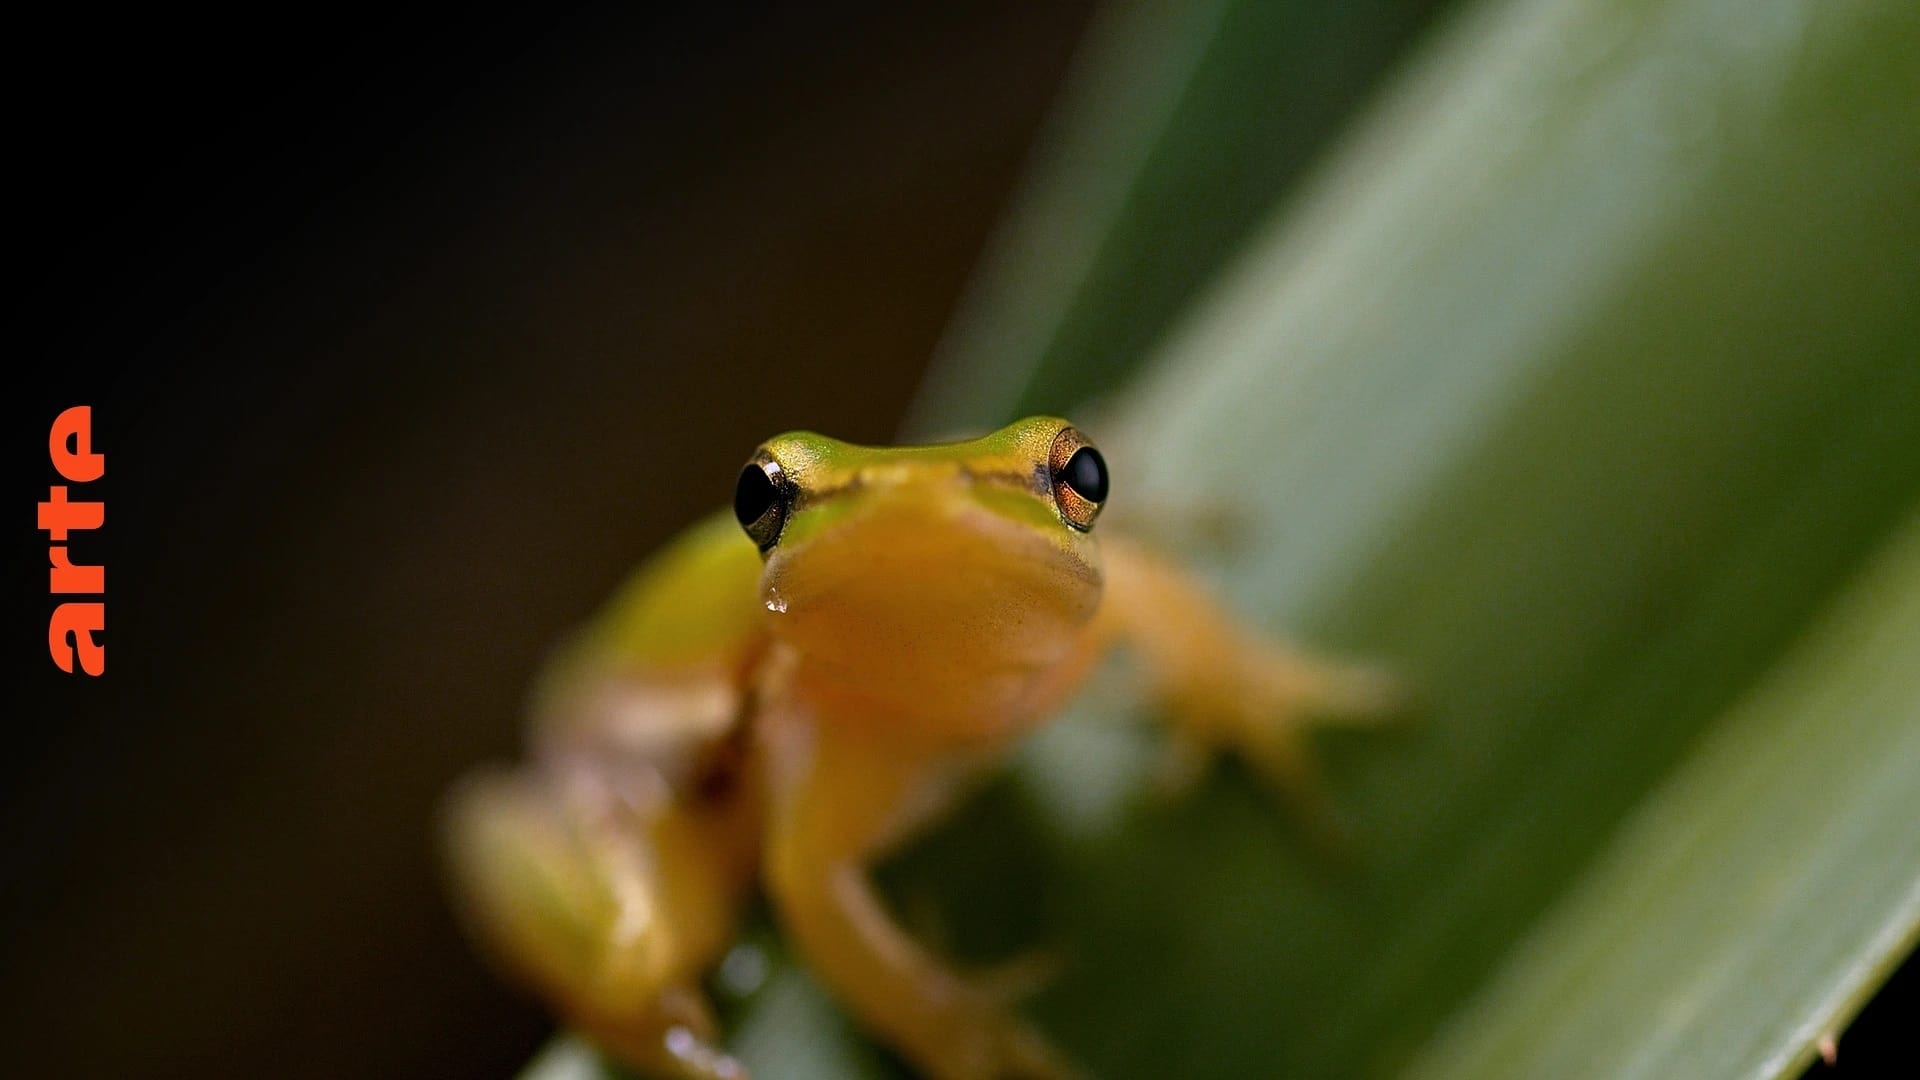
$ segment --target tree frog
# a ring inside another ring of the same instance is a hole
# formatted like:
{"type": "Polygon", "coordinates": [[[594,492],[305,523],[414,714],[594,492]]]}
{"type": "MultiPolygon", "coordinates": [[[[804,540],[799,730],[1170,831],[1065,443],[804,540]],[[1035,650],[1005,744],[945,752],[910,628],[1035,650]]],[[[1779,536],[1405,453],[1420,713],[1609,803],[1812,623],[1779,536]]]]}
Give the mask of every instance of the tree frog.
{"type": "Polygon", "coordinates": [[[554,660],[534,696],[528,764],[468,779],[449,800],[446,833],[457,892],[476,933],[498,960],[608,1054],[647,1075],[686,1080],[732,1080],[745,1072],[721,1047],[700,979],[727,948],[745,904],[762,887],[791,946],[864,1027],[928,1076],[951,1080],[1078,1075],[1069,1061],[986,980],[963,975],[901,929],[871,885],[868,868],[951,806],[965,786],[1056,710],[1114,646],[1126,647],[1144,668],[1145,686],[1183,746],[1235,751],[1287,793],[1311,791],[1301,733],[1314,718],[1371,717],[1392,707],[1393,681],[1371,669],[1306,657],[1239,622],[1189,573],[1130,540],[1095,533],[1111,485],[1101,453],[1069,422],[1039,416],[968,442],[905,448],[863,447],[800,431],[762,443],[740,474],[731,510],[697,524],[649,562],[554,660]]]}

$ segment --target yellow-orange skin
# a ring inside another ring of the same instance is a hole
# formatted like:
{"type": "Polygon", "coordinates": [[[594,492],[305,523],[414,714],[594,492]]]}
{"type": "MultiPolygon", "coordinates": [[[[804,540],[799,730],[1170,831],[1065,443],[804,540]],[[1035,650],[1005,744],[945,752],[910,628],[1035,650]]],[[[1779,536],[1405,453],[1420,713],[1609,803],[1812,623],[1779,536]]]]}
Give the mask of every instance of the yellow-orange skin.
{"type": "Polygon", "coordinates": [[[725,947],[758,880],[794,947],[860,1022],[930,1076],[957,1080],[1078,1075],[1001,994],[964,979],[899,929],[871,889],[866,868],[948,806],[956,789],[1054,711],[1110,646],[1129,645],[1183,747],[1234,749],[1294,795],[1311,790],[1297,742],[1303,716],[1376,714],[1390,705],[1392,686],[1373,672],[1310,661],[1240,624],[1182,571],[1135,545],[1081,529],[1100,509],[1051,479],[1080,437],[1064,421],[1040,416],[967,443],[896,449],[860,447],[801,432],[764,443],[755,460],[775,462],[791,496],[777,539],[762,553],[727,514],[699,523],[644,567],[554,663],[535,701],[530,765],[467,781],[451,800],[449,838],[458,891],[476,932],[509,971],[544,994],[567,1020],[628,1065],[659,1077],[712,1080],[745,1075],[724,1051],[697,986],[725,947]]]}

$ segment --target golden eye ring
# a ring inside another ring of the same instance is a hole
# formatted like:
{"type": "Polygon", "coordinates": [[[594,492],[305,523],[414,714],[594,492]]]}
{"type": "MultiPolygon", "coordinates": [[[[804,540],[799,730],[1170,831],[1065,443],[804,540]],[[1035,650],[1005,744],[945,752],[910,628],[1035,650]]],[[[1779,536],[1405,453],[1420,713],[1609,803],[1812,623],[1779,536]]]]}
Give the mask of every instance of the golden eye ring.
{"type": "Polygon", "coordinates": [[[1056,436],[1049,451],[1049,475],[1054,499],[1064,521],[1071,527],[1082,532],[1090,531],[1107,498],[1109,490],[1109,475],[1103,456],[1076,428],[1065,427],[1056,436]]]}

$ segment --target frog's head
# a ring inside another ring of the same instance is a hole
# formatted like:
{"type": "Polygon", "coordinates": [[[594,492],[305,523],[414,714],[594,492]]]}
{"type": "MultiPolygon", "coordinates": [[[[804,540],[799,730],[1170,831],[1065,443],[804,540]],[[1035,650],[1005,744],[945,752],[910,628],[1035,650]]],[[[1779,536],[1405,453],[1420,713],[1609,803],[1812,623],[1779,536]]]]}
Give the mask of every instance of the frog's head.
{"type": "Polygon", "coordinates": [[[735,496],[735,515],[766,558],[760,595],[778,633],[810,659],[880,692],[938,693],[950,678],[1016,680],[1059,659],[1098,606],[1102,577],[1092,528],[1107,495],[1106,464],[1083,435],[1062,419],[1030,418],[974,441],[912,448],[864,448],[809,433],[786,433],[761,445],[741,474],[735,496]]]}

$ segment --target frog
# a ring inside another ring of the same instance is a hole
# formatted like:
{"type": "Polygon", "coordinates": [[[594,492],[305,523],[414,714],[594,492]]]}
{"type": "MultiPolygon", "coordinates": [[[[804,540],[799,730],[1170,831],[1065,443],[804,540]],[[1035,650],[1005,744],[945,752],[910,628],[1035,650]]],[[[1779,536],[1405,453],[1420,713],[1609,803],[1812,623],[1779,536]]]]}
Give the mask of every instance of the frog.
{"type": "Polygon", "coordinates": [[[875,886],[872,869],[928,829],[1121,652],[1136,668],[1140,690],[1187,758],[1231,752],[1302,807],[1322,798],[1306,749],[1313,727],[1393,715],[1405,699],[1400,680],[1378,667],[1306,653],[1245,621],[1196,574],[1144,542],[1095,526],[1111,495],[1107,463],[1088,437],[1066,420],[1042,415],[968,441],[905,447],[864,447],[801,430],[762,442],[739,473],[731,509],[701,520],[651,558],[553,658],[532,694],[525,761],[481,771],[456,785],[444,809],[447,854],[458,903],[482,948],[603,1053],[641,1075],[676,1080],[743,1080],[747,1070],[725,1049],[704,982],[762,895],[786,943],[858,1024],[918,1072],[938,1080],[1057,1080],[1084,1074],[1023,1012],[1006,982],[960,966],[905,930],[875,886]]]}

